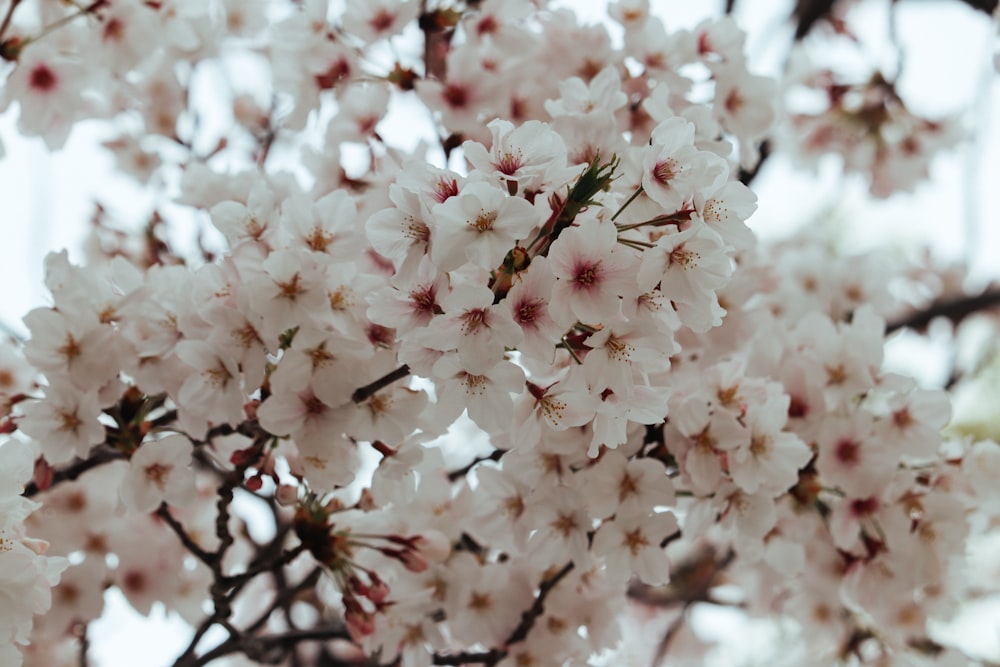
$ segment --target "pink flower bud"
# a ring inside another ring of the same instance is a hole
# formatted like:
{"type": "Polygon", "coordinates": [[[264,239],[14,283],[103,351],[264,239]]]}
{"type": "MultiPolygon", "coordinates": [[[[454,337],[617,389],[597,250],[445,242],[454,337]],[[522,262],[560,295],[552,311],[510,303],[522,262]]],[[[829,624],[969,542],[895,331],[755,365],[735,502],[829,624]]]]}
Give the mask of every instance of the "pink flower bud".
{"type": "Polygon", "coordinates": [[[351,591],[367,598],[369,589],[367,585],[358,577],[352,575],[348,581],[348,585],[351,591]]]}
{"type": "Polygon", "coordinates": [[[389,585],[374,573],[370,574],[371,583],[366,596],[370,600],[377,605],[382,603],[387,599],[390,592],[389,585]]]}
{"type": "Polygon", "coordinates": [[[258,473],[245,481],[244,485],[246,489],[252,492],[258,491],[262,486],[262,476],[258,473]]]}
{"type": "Polygon", "coordinates": [[[419,573],[425,571],[428,566],[428,562],[418,550],[412,549],[406,549],[398,552],[398,558],[408,570],[415,573],[419,573]]]}
{"type": "Polygon", "coordinates": [[[443,562],[451,555],[452,547],[450,540],[444,534],[439,531],[433,530],[428,530],[415,537],[414,546],[427,561],[435,563],[443,562]]]}
{"type": "Polygon", "coordinates": [[[354,641],[360,643],[364,637],[371,635],[375,632],[375,625],[373,615],[367,612],[355,601],[353,604],[348,604],[345,614],[345,623],[349,633],[354,641]]]}
{"type": "Polygon", "coordinates": [[[41,457],[35,460],[33,476],[33,480],[40,491],[48,489],[51,485],[53,480],[53,469],[44,458],[41,457]]]}
{"type": "Polygon", "coordinates": [[[259,452],[253,447],[234,451],[230,457],[230,463],[237,466],[249,464],[256,460],[259,456],[259,452]]]}

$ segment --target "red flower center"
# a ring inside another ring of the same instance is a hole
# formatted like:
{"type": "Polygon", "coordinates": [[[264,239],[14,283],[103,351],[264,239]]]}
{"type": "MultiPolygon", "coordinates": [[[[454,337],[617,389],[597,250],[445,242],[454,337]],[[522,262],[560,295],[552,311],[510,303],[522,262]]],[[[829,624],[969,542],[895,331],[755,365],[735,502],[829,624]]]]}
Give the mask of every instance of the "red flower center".
{"type": "Polygon", "coordinates": [[[856,465],[860,460],[860,444],[854,440],[845,438],[837,442],[835,450],[835,456],[838,461],[846,465],[856,465]]]}
{"type": "Polygon", "coordinates": [[[39,64],[30,72],[29,79],[30,87],[36,90],[44,92],[48,92],[52,90],[56,87],[58,81],[54,72],[46,64],[39,64]]]}

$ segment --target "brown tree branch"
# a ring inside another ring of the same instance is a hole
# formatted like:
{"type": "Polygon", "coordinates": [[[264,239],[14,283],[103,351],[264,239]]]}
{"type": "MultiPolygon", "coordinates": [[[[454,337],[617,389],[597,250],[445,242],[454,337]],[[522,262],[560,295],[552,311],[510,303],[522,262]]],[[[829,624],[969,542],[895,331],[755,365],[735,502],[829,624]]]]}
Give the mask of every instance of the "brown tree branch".
{"type": "MultiPolygon", "coordinates": [[[[522,619],[504,642],[505,647],[525,640],[538,618],[543,615],[546,598],[559,582],[567,576],[574,568],[574,562],[569,562],[560,569],[556,574],[545,580],[540,584],[538,594],[531,608],[522,613],[522,619]]],[[[435,654],[433,658],[435,665],[449,665],[456,666],[470,664],[484,664],[488,667],[493,667],[507,656],[507,649],[492,649],[485,652],[444,655],[435,654]]]]}
{"type": "Polygon", "coordinates": [[[10,0],[7,10],[0,25],[0,37],[2,39],[11,23],[13,15],[16,9],[23,0],[10,0]]]}
{"type": "Polygon", "coordinates": [[[935,318],[944,317],[957,324],[972,314],[1000,306],[1000,288],[992,288],[974,296],[965,296],[960,298],[937,301],[925,308],[887,324],[886,334],[905,328],[923,331],[935,318]]]}
{"type": "Polygon", "coordinates": [[[181,523],[172,516],[169,511],[168,505],[164,501],[156,511],[156,515],[159,517],[170,527],[180,540],[184,547],[200,561],[212,569],[216,561],[215,554],[209,552],[204,549],[193,540],[184,528],[181,523]]]}
{"type": "Polygon", "coordinates": [[[355,403],[360,403],[366,400],[378,391],[409,375],[410,371],[408,365],[404,364],[393,371],[365,386],[358,388],[352,395],[352,401],[355,403]]]}
{"type": "Polygon", "coordinates": [[[447,473],[448,479],[453,482],[465,477],[471,469],[480,463],[486,461],[497,461],[505,454],[507,450],[495,449],[489,455],[476,458],[467,465],[447,473]]]}
{"type": "Polygon", "coordinates": [[[771,154],[771,144],[770,140],[763,140],[759,147],[759,156],[757,162],[749,169],[739,168],[738,179],[742,184],[749,186],[752,181],[758,176],[761,169],[771,154]]]}
{"type": "MultiPolygon", "coordinates": [[[[95,447],[86,459],[80,459],[54,472],[51,483],[47,488],[51,488],[61,482],[76,480],[79,476],[91,469],[112,461],[123,459],[123,454],[106,444],[102,444],[95,447]]],[[[29,498],[36,495],[42,491],[35,482],[30,482],[25,487],[24,496],[29,498]]]]}

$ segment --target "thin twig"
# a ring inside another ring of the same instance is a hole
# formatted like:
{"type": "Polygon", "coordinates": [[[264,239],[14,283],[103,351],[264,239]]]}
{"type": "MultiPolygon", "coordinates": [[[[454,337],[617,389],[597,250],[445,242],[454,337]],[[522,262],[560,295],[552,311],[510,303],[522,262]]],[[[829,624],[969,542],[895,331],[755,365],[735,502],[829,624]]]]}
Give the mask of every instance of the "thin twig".
{"type": "Polygon", "coordinates": [[[215,555],[205,550],[193,540],[184,528],[181,523],[174,518],[170,513],[166,503],[162,503],[155,513],[173,530],[173,532],[177,535],[184,547],[203,563],[213,569],[216,560],[215,555]]]}
{"type": "MultiPolygon", "coordinates": [[[[522,613],[521,620],[502,645],[508,647],[516,643],[524,641],[536,622],[544,613],[545,602],[548,595],[574,568],[574,563],[570,562],[565,565],[554,575],[540,584],[538,594],[531,608],[522,613]]],[[[493,667],[507,656],[508,649],[492,649],[484,652],[443,655],[434,654],[433,659],[435,665],[447,665],[484,664],[488,667],[493,667]]]]}
{"type": "Polygon", "coordinates": [[[968,296],[935,302],[925,308],[907,316],[888,323],[886,329],[887,334],[903,328],[908,328],[916,330],[924,330],[935,318],[944,317],[957,324],[972,314],[1000,306],[1000,288],[991,288],[976,296],[968,296]]]}
{"type": "Polygon", "coordinates": [[[90,644],[88,636],[88,624],[84,623],[80,630],[80,636],[79,640],[80,644],[79,649],[79,659],[78,663],[80,667],[89,667],[88,653],[90,644]]]}
{"type": "Polygon", "coordinates": [[[458,480],[464,478],[471,469],[480,463],[486,461],[498,461],[507,450],[495,449],[489,455],[476,458],[468,464],[461,468],[448,473],[448,479],[453,482],[458,480]]]}
{"type": "Polygon", "coordinates": [[[651,666],[652,667],[657,667],[662,663],[666,656],[673,640],[682,628],[685,621],[687,613],[691,603],[686,603],[681,609],[677,617],[670,624],[667,628],[657,647],[651,666]]]}
{"type": "Polygon", "coordinates": [[[13,13],[23,0],[11,0],[6,13],[0,25],[0,38],[1,40],[11,24],[13,13]]]}
{"type": "Polygon", "coordinates": [[[752,181],[758,176],[761,169],[771,154],[771,145],[769,140],[763,140],[758,148],[759,154],[757,162],[749,169],[740,168],[738,176],[738,180],[745,185],[749,186],[752,181]]]}

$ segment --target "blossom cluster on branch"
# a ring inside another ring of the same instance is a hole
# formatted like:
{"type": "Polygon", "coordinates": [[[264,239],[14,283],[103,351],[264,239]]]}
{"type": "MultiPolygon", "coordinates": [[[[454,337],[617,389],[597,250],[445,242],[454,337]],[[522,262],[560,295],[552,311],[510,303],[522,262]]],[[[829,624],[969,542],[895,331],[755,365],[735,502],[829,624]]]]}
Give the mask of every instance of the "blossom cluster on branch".
{"type": "MultiPolygon", "coordinates": [[[[705,656],[711,647],[686,629],[672,625],[661,643],[631,641],[636,614],[684,616],[691,605],[735,605],[751,616],[781,619],[811,663],[960,664],[966,657],[931,633],[983,585],[961,571],[969,542],[987,533],[997,511],[996,443],[942,438],[951,411],[947,394],[882,369],[887,322],[920,322],[907,309],[956,295],[943,272],[928,266],[838,256],[810,233],[771,247],[759,246],[747,223],[757,198],[739,176],[756,172],[777,118],[778,84],[748,71],[742,33],[729,16],[670,33],[644,0],[612,1],[608,13],[624,31],[623,41],[542,0],[348,1],[335,13],[326,0],[101,0],[90,3],[9,0],[0,32],[0,54],[10,62],[3,102],[19,106],[19,129],[58,148],[83,118],[114,119],[117,136],[105,143],[126,173],[214,231],[196,259],[176,250],[159,209],[138,234],[115,228],[99,205],[86,267],[51,253],[44,268],[50,303],[25,315],[29,339],[0,349],[0,432],[0,665],[64,665],[87,660],[87,625],[102,615],[104,590],[116,586],[139,614],[161,605],[191,624],[194,637],[173,665],[595,665],[705,656]],[[397,147],[384,139],[386,114],[405,103],[423,111],[440,144],[397,147]],[[230,126],[212,127],[197,92],[222,71],[230,126]],[[251,86],[232,74],[238,63],[263,77],[251,86]],[[271,518],[264,531],[249,518],[255,504],[271,518]]],[[[876,195],[913,184],[896,163],[923,169],[907,146],[935,128],[903,120],[885,132],[893,147],[847,164],[871,170],[876,195]]],[[[873,109],[830,82],[830,102],[869,121],[873,109]]],[[[890,83],[877,81],[880,124],[898,108],[890,83]]],[[[834,147],[832,140],[808,142],[807,152],[834,147]]]]}

